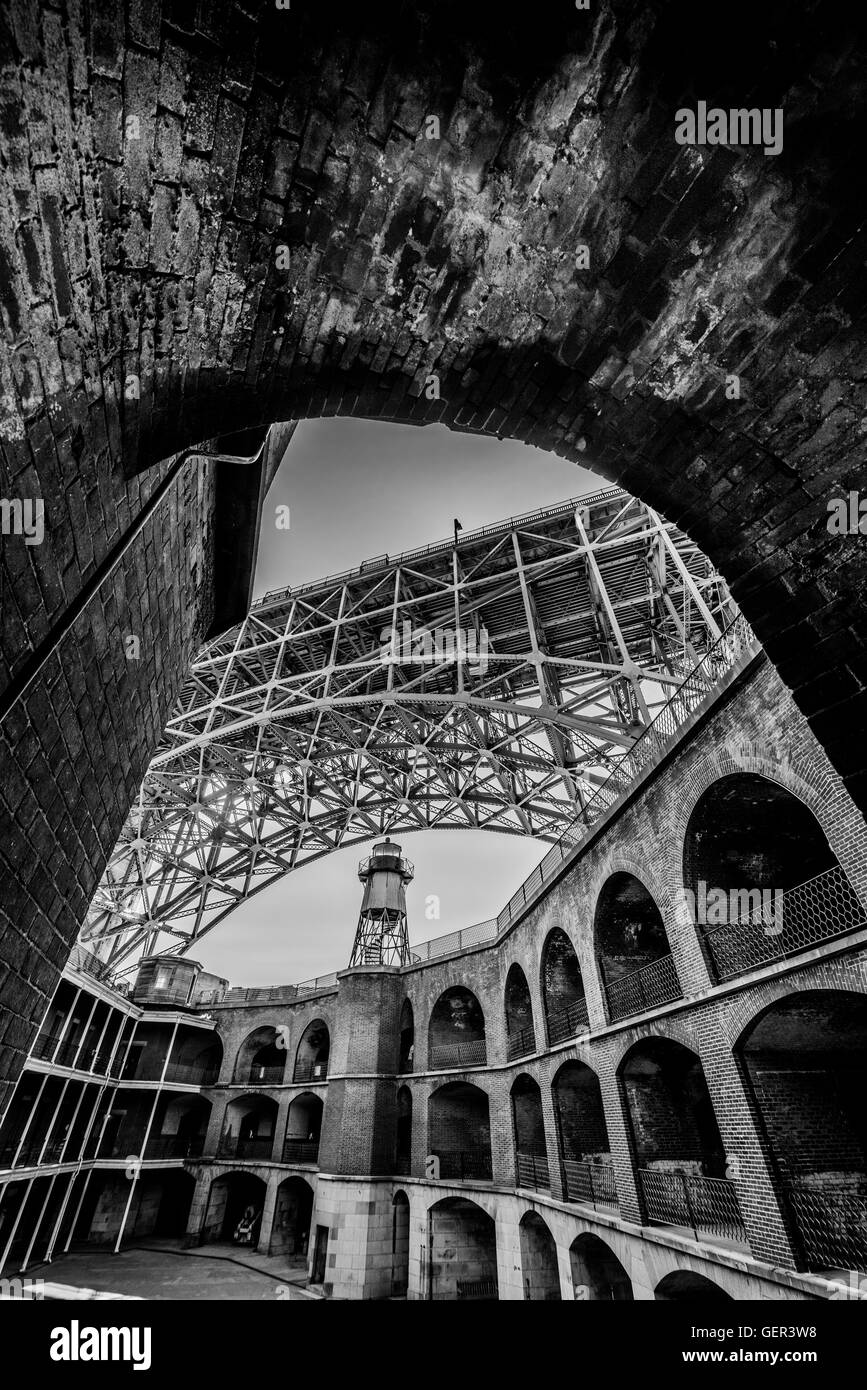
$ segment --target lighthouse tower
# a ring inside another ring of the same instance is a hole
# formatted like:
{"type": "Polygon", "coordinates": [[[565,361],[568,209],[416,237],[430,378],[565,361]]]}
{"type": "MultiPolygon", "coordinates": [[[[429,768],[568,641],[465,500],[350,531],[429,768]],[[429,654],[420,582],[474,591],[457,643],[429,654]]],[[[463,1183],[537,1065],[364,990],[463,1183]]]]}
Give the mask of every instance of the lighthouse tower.
{"type": "Polygon", "coordinates": [[[410,959],[408,938],[405,887],[414,878],[414,867],[403,855],[400,845],[388,839],[374,844],[371,854],[359,864],[358,875],[365,889],[349,968],[364,965],[405,965],[410,959]]]}

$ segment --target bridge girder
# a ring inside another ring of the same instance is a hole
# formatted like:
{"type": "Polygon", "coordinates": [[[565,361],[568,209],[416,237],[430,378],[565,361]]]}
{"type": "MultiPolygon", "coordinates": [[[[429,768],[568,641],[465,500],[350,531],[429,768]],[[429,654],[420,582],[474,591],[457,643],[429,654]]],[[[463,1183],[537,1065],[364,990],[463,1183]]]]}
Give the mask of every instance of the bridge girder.
{"type": "Polygon", "coordinates": [[[315,858],[372,837],[433,828],[485,829],[555,840],[737,613],[724,581],[690,539],[647,506],[616,488],[595,494],[392,558],[384,556],[338,576],[269,595],[236,627],[201,649],[93,901],[82,938],[121,974],[145,953],[183,954],[247,898],[315,858]]]}

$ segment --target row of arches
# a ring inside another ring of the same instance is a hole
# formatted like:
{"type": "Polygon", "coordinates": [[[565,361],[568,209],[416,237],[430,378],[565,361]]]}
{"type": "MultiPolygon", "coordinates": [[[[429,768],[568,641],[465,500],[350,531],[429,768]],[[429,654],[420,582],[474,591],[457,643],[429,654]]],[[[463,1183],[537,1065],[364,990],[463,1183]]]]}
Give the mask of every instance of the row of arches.
{"type": "MultiPolygon", "coordinates": [[[[734,1049],[733,1060],[748,1107],[757,1116],[757,1143],[768,1156],[765,1178],[775,1190],[805,1268],[867,1268],[867,1002],[862,994],[823,990],[797,992],[772,1004],[751,1021],[734,1049]]],[[[742,1201],[755,1201],[754,1178],[742,1173],[737,1154],[728,1153],[700,1055],[674,1038],[653,1034],[634,1043],[620,1061],[609,1100],[625,1113],[634,1187],[647,1222],[678,1227],[697,1238],[713,1236],[734,1247],[748,1248],[742,1201]]],[[[535,1077],[523,1072],[513,1082],[509,1095],[515,1186],[560,1194],[566,1201],[615,1210],[619,1204],[600,1080],[588,1064],[571,1059],[556,1072],[546,1097],[535,1077]],[[549,1167],[553,1157],[558,1165],[559,1191],[549,1167]]],[[[428,1098],[425,1152],[437,1162],[429,1176],[455,1181],[491,1181],[493,1173],[489,1095],[482,1087],[465,1080],[439,1086],[428,1098]]],[[[398,1173],[411,1171],[412,1097],[406,1084],[398,1093],[398,1173]]]]}
{"type": "MultiPolygon", "coordinates": [[[[432,1300],[491,1301],[500,1298],[496,1225],[492,1217],[471,1199],[450,1197],[435,1203],[428,1211],[428,1261],[425,1295],[432,1300]]],[[[576,1236],[569,1248],[571,1296],[582,1301],[632,1301],[635,1295],[629,1274],[608,1244],[592,1232],[576,1236]]],[[[555,1238],[542,1216],[533,1210],[523,1213],[518,1227],[521,1288],[526,1301],[559,1301],[563,1298],[560,1262],[555,1238]]],[[[713,1281],[690,1270],[671,1271],[656,1284],[653,1295],[657,1301],[730,1301],[730,1295],[713,1281]]],[[[405,1193],[395,1195],[395,1211],[409,1211],[405,1193]]],[[[395,1284],[403,1284],[403,1269],[396,1269],[395,1284]]]]}
{"type": "Polygon", "coordinates": [[[318,1158],[324,1108],[321,1097],[311,1092],[302,1092],[289,1105],[281,1153],[275,1153],[275,1145],[278,1110],[277,1102],[268,1096],[259,1094],[236,1097],[227,1104],[217,1150],[217,1157],[256,1161],[275,1159],[295,1163],[315,1163],[318,1158]]]}
{"type": "MultiPolygon", "coordinates": [[[[711,977],[719,981],[838,933],[864,916],[814,814],[788,790],[758,774],[741,772],[717,780],[700,798],[689,821],[684,850],[684,900],[693,916],[711,977]],[[800,885],[802,898],[810,889],[810,913],[793,891],[800,885]]],[[[618,870],[602,885],[594,911],[592,938],[599,983],[607,1020],[612,1023],[683,996],[662,913],[648,888],[632,873],[618,870]]],[[[590,1018],[582,970],[571,938],[557,926],[546,936],[540,956],[539,983],[548,1047],[589,1030],[590,1018]]],[[[428,1067],[435,1070],[485,1064],[487,1057],[486,1025],[481,1004],[469,988],[453,985],[440,996],[431,1013],[428,1036],[428,1067]]],[[[542,1040],[534,1018],[531,993],[525,970],[515,961],[506,975],[503,1002],[508,1062],[534,1054],[542,1040]]],[[[406,1000],[401,1019],[401,1070],[411,1070],[414,1035],[412,1005],[406,1000]]]]}

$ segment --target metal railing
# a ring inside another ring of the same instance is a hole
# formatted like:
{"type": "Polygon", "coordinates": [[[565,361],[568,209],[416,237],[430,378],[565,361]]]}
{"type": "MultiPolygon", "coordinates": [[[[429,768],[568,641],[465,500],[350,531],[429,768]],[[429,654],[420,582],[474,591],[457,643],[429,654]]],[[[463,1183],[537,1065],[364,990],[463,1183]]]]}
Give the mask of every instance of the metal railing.
{"type": "Polygon", "coordinates": [[[0,1169],[7,1169],[34,1166],[39,1163],[48,1164],[58,1162],[65,1144],[65,1135],[46,1144],[43,1137],[24,1142],[19,1150],[18,1140],[8,1143],[0,1149],[0,1169]]]}
{"type": "Polygon", "coordinates": [[[782,893],[781,910],[778,914],[757,906],[739,915],[736,921],[717,926],[704,926],[702,930],[712,965],[719,980],[728,979],[768,963],[805,950],[867,924],[867,915],[842,867],[836,866],[782,893]]]}
{"type": "Polygon", "coordinates": [[[867,1193],[863,1179],[849,1186],[837,1184],[815,1188],[786,1186],[785,1193],[794,1216],[808,1266],[812,1270],[839,1269],[867,1272],[867,1193]]]}
{"type": "Polygon", "coordinates": [[[308,1163],[313,1164],[317,1162],[319,1149],[319,1139],[312,1140],[290,1137],[285,1137],[283,1148],[283,1161],[290,1163],[308,1163]]]}
{"type": "Polygon", "coordinates": [[[553,1045],[589,1029],[589,1015],[586,1001],[583,997],[562,1008],[554,1010],[547,1014],[547,1027],[549,1043],[553,1045]]]}
{"type": "Polygon", "coordinates": [[[541,1190],[550,1190],[550,1177],[548,1161],[546,1156],[516,1152],[516,1186],[541,1190]]]}
{"type": "Polygon", "coordinates": [[[533,1054],[536,1050],[535,1031],[533,1026],[529,1025],[509,1034],[507,1041],[507,1060],[510,1061],[533,1054]]]}
{"type": "Polygon", "coordinates": [[[212,1068],[206,1069],[195,1063],[169,1062],[165,1072],[165,1081],[202,1086],[213,1086],[216,1082],[219,1071],[212,1068]]]}
{"type": "Polygon", "coordinates": [[[444,1150],[436,1153],[440,1164],[440,1178],[456,1180],[483,1180],[490,1181],[492,1177],[492,1158],[489,1150],[476,1149],[467,1151],[444,1150]]]}
{"type": "Polygon", "coordinates": [[[217,1151],[218,1157],[231,1157],[241,1159],[270,1159],[273,1151],[274,1137],[273,1136],[260,1136],[241,1139],[236,1137],[225,1137],[220,1140],[217,1151]]]}
{"type": "Polygon", "coordinates": [[[568,1158],[563,1158],[562,1163],[563,1191],[565,1200],[614,1210],[619,1209],[619,1200],[615,1182],[613,1167],[608,1164],[596,1163],[568,1158]]]}
{"type": "Polygon", "coordinates": [[[146,1160],[153,1159],[182,1158],[197,1158],[202,1155],[204,1148],[205,1135],[200,1135],[185,1137],[176,1134],[154,1136],[148,1140],[143,1156],[146,1160]]]}
{"type": "MultiPolygon", "coordinates": [[[[391,567],[418,561],[436,553],[453,551],[454,536],[391,556],[386,553],[368,559],[359,566],[302,585],[268,592],[250,610],[256,613],[304,593],[315,592],[359,577],[379,567],[391,567]]],[[[463,533],[460,539],[459,549],[464,550],[476,541],[510,531],[517,524],[526,524],[574,512],[578,508],[620,498],[626,501],[630,500],[620,488],[612,487],[565,501],[551,508],[539,509],[500,521],[494,524],[463,533]]]]}
{"type": "Polygon", "coordinates": [[[427,961],[471,947],[495,941],[523,912],[535,893],[556,875],[564,861],[587,836],[594,825],[624,796],[632,790],[638,777],[661,758],[684,725],[709,696],[714,696],[722,678],[757,654],[760,647],[745,618],[740,614],[712,645],[631,747],[613,766],[608,776],[587,801],[583,808],[496,917],[412,947],[414,961],[427,961]]]}
{"type": "Polygon", "coordinates": [[[411,1154],[398,1154],[395,1159],[394,1168],[394,1174],[401,1176],[409,1176],[411,1172],[411,1154]]]}
{"type": "Polygon", "coordinates": [[[328,1059],[320,1061],[296,1060],[293,1072],[293,1082],[308,1081],[322,1081],[327,1078],[328,1070],[328,1059]]]}
{"type": "Polygon", "coordinates": [[[481,1039],[457,1043],[448,1043],[431,1045],[428,1063],[430,1069],[435,1070],[453,1069],[467,1066],[486,1065],[487,1061],[486,1040],[481,1039]]]}
{"type": "Polygon", "coordinates": [[[668,954],[643,966],[618,980],[605,985],[605,989],[610,1021],[616,1021],[683,997],[672,956],[668,954]]]}
{"type": "Polygon", "coordinates": [[[494,1301],[499,1299],[497,1276],[491,1277],[457,1281],[457,1301],[494,1301]]]}
{"type": "Polygon", "coordinates": [[[239,1084],[260,1086],[279,1085],[283,1084],[285,1080],[285,1058],[282,1063],[267,1065],[250,1065],[245,1076],[239,1077],[239,1084]]]}
{"type": "Polygon", "coordinates": [[[637,1174],[648,1218],[651,1223],[682,1226],[691,1229],[697,1240],[701,1234],[715,1236],[740,1245],[746,1241],[746,1233],[734,1183],[728,1179],[712,1178],[668,1171],[641,1169],[637,1174]]]}

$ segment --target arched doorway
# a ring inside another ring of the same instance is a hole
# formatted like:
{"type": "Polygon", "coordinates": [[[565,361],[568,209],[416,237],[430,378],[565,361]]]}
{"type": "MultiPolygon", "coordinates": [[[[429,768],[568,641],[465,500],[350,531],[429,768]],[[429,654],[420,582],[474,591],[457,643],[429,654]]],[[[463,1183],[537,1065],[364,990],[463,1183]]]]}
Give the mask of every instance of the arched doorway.
{"type": "Polygon", "coordinates": [[[230,1102],[226,1108],[222,1133],[218,1145],[218,1156],[251,1160],[271,1160],[273,1153],[274,1137],[278,1108],[277,1103],[269,1097],[256,1094],[240,1097],[230,1102]]]}
{"type": "Polygon", "coordinates": [[[293,1082],[326,1080],[330,1050],[330,1035],[326,1023],[321,1019],[316,1019],[307,1025],[298,1044],[293,1072],[293,1082]]]}
{"type": "Polygon", "coordinates": [[[411,1171],[412,1153],[412,1125],[413,1107],[411,1090],[406,1086],[400,1086],[397,1095],[396,1145],[395,1172],[402,1175],[409,1175],[411,1171]]]}
{"type": "Polygon", "coordinates": [[[281,1183],[277,1191],[274,1218],[269,1253],[283,1255],[296,1264],[306,1264],[309,1242],[314,1193],[310,1185],[300,1177],[289,1177],[281,1183]]]}
{"type": "Polygon", "coordinates": [[[428,1105],[428,1152],[439,1159],[439,1176],[444,1179],[490,1180],[492,1176],[491,1140],[488,1096],[482,1089],[469,1083],[455,1082],[440,1087],[431,1095],[428,1105]]]}
{"type": "Polygon", "coordinates": [[[445,991],[438,999],[431,1014],[429,1029],[428,1064],[433,1069],[453,1069],[473,1065],[485,1065],[487,1060],[484,1015],[476,996],[469,990],[461,986],[455,986],[445,991]]]}
{"type": "Polygon", "coordinates": [[[399,1023],[399,1071],[404,1073],[413,1071],[414,1059],[414,1017],[412,1005],[409,999],[405,999],[402,1006],[399,1023]]]}
{"type": "Polygon", "coordinates": [[[510,1091],[515,1149],[516,1175],[516,1186],[550,1190],[550,1180],[544,1120],[540,1088],[534,1079],[527,1075],[522,1075],[516,1079],[510,1091]]]}
{"type": "Polygon", "coordinates": [[[591,1301],[633,1301],[632,1283],[626,1271],[609,1246],[599,1237],[591,1233],[584,1233],[574,1240],[570,1248],[570,1263],[574,1295],[576,1299],[591,1301]]]}
{"type": "Polygon", "coordinates": [[[598,1076],[585,1064],[570,1060],[557,1071],[552,1084],[552,1096],[562,1173],[564,1199],[610,1209],[618,1208],[618,1197],[614,1178],[607,1127],[598,1076]]]}
{"type": "Polygon", "coordinates": [[[473,1201],[462,1198],[447,1198],[432,1205],[428,1217],[428,1249],[427,1296],[433,1300],[486,1301],[498,1299],[497,1250],[495,1221],[473,1201]]]}
{"type": "Polygon", "coordinates": [[[633,874],[618,872],[611,876],[600,893],[595,916],[595,933],[597,953],[609,1017],[613,1021],[635,1014],[681,997],[682,993],[659,909],[645,886],[633,874]]]}
{"type": "Polygon", "coordinates": [[[211,1184],[201,1238],[201,1244],[231,1242],[249,1250],[257,1249],[266,1195],[266,1184],[262,1179],[251,1173],[233,1172],[217,1177],[211,1184]]]}
{"type": "Polygon", "coordinates": [[[280,1036],[274,1026],[268,1025],[255,1029],[242,1043],[237,1055],[234,1076],[235,1084],[268,1086],[282,1084],[285,1073],[286,1053],[280,1036]]]}
{"type": "Polygon", "coordinates": [[[304,1092],[293,1100],[289,1107],[283,1153],[284,1162],[295,1163],[317,1163],[318,1157],[324,1106],[321,1098],[310,1092],[304,1092]]]}
{"type": "Polygon", "coordinates": [[[587,1030],[589,1019],[581,970],[572,942],[562,929],[555,928],[548,934],[543,948],[541,964],[541,983],[548,1039],[550,1046],[587,1030]]]}
{"type": "Polygon", "coordinates": [[[812,810],[784,787],[755,773],[741,772],[718,779],[704,792],[692,812],[686,832],[683,858],[687,908],[699,934],[711,971],[718,980],[728,979],[771,960],[779,959],[864,924],[866,915],[812,810]]]}
{"type": "Polygon", "coordinates": [[[532,1054],[536,1047],[530,991],[524,972],[518,964],[514,963],[510,968],[506,979],[504,1004],[507,1039],[507,1061],[532,1054]]]}
{"type": "Polygon", "coordinates": [[[405,1298],[408,1290],[409,1266],[410,1212],[408,1196],[402,1191],[398,1191],[393,1198],[392,1253],[392,1297],[405,1298]]]}
{"type": "Polygon", "coordinates": [[[789,1212],[795,1224],[802,1263],[811,1270],[867,1270],[867,998],[860,994],[829,990],[798,992],[773,1004],[751,1023],[736,1046],[762,1123],[789,1212]]]}
{"type": "Polygon", "coordinates": [[[548,1226],[536,1212],[527,1212],[521,1219],[519,1226],[521,1268],[524,1292],[524,1298],[528,1301],[560,1301],[562,1297],[556,1246],[548,1226]]]}
{"type": "Polygon", "coordinates": [[[650,1222],[681,1226],[697,1237],[700,1232],[719,1237],[741,1246],[746,1236],[734,1183],[725,1176],[727,1165],[721,1136],[699,1056],[681,1044],[658,1036],[635,1044],[626,1055],[620,1070],[631,1125],[640,1190],[650,1222]]]}

